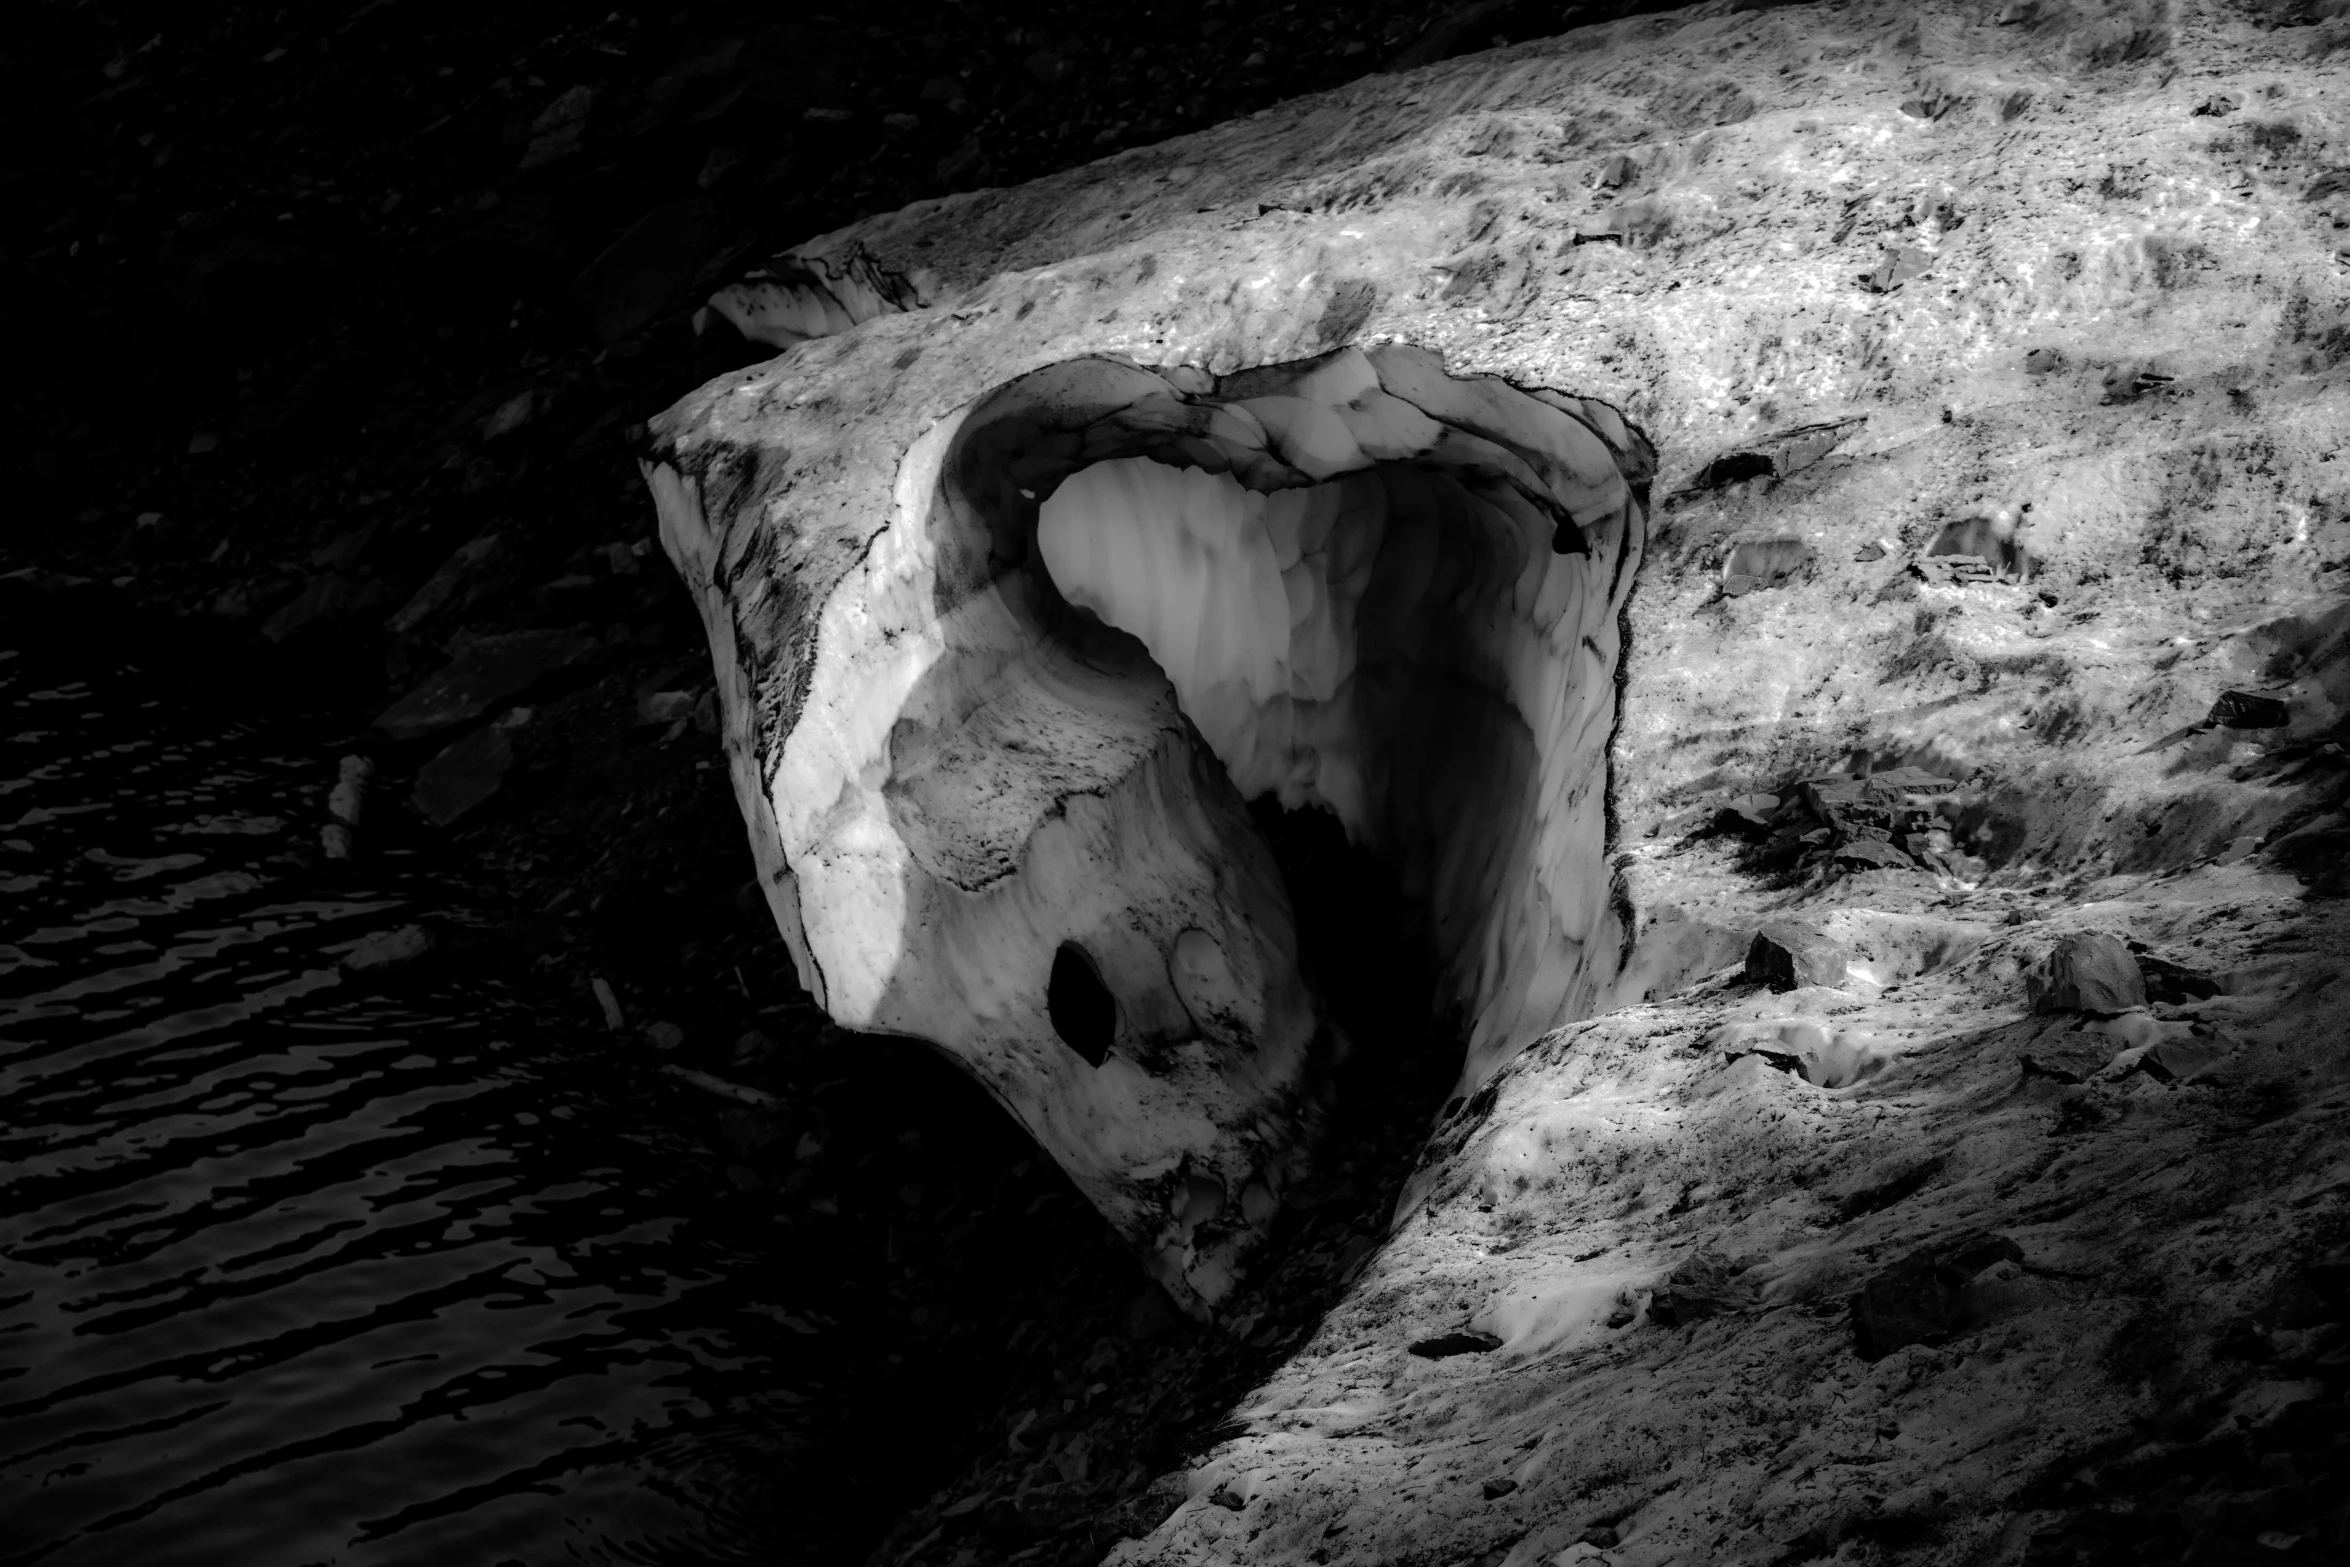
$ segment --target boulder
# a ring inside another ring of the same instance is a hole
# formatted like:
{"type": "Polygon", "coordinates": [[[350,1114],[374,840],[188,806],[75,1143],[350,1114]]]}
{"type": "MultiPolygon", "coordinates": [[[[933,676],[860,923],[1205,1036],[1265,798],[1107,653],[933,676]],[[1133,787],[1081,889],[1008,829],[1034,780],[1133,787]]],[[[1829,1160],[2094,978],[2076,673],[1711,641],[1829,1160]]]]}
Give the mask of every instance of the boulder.
{"type": "Polygon", "coordinates": [[[2147,1006],[2146,987],[2135,958],[2120,939],[2104,932],[2073,932],[2059,939],[2049,954],[2025,974],[2027,995],[2033,1011],[2045,1013],[2072,1011],[2109,1015],[2147,1006]]]}
{"type": "Polygon", "coordinates": [[[344,577],[330,572],[313,578],[294,597],[276,611],[261,625],[262,639],[275,645],[343,622],[357,613],[362,603],[362,590],[344,577]]]}
{"type": "Polygon", "coordinates": [[[1776,919],[1766,922],[1754,935],[1745,960],[1744,978],[1778,992],[1810,986],[1840,987],[1845,984],[1851,952],[1842,944],[1809,925],[1790,919],[1776,919]]]}
{"type": "Polygon", "coordinates": [[[2021,1261],[2022,1251],[2010,1238],[1981,1231],[1970,1231],[1916,1251],[1869,1279],[1850,1299],[1856,1348],[1864,1360],[1875,1361],[1911,1343],[1939,1341],[1967,1324],[1966,1285],[1981,1271],[2002,1260],[2021,1261]]]}
{"type": "Polygon", "coordinates": [[[2266,694],[2237,690],[2224,690],[2216,699],[2206,719],[2207,723],[2220,727],[2242,729],[2268,729],[2288,727],[2292,721],[2291,710],[2284,701],[2266,694]]]}
{"type": "Polygon", "coordinates": [[[524,695],[551,678],[584,665],[596,657],[601,646],[595,637],[578,631],[523,631],[484,636],[466,643],[448,665],[404,695],[374,721],[376,729],[394,740],[419,739],[477,719],[503,702],[524,695]]]}
{"type": "Polygon", "coordinates": [[[1753,1287],[1739,1279],[1745,1269],[1720,1252],[1707,1250],[1682,1262],[1653,1294],[1649,1307],[1650,1320],[1664,1326],[1679,1326],[1751,1307],[1756,1299],[1753,1287]]]}
{"type": "Polygon", "coordinates": [[[484,803],[498,793],[513,762],[513,749],[504,728],[492,724],[465,736],[437,753],[420,771],[410,799],[420,814],[435,827],[445,827],[484,803]]]}
{"type": "Polygon", "coordinates": [[[438,616],[459,612],[481,596],[500,563],[505,549],[500,534],[487,531],[460,545],[389,619],[386,628],[400,636],[410,635],[438,616]]]}

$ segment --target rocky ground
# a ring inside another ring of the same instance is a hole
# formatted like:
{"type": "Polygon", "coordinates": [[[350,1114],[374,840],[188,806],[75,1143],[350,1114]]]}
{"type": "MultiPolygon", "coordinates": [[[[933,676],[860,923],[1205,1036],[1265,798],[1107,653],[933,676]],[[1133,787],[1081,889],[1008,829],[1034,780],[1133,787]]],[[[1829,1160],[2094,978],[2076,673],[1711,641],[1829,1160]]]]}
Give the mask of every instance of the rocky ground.
{"type": "MultiPolygon", "coordinates": [[[[1450,1068],[1397,1072],[1233,1338],[1178,1327],[1084,1208],[975,1093],[912,1047],[839,1035],[807,1008],[758,903],[713,744],[699,629],[656,553],[627,434],[676,395],[758,352],[689,324],[706,286],[771,250],[918,199],[1024,180],[1423,58],[1549,31],[1555,7],[1053,10],[879,6],[794,21],[708,5],[661,16],[377,3],[218,13],[200,29],[128,6],[40,10],[0,63],[22,131],[7,167],[16,522],[0,545],[11,607],[145,657],[204,643],[274,700],[320,701],[376,770],[357,845],[430,844],[499,917],[431,929],[427,962],[492,962],[538,976],[549,1008],[617,1018],[658,1112],[710,1127],[716,1198],[777,1203],[832,1262],[812,1328],[865,1368],[821,1506],[831,1556],[933,1562],[1124,1560],[2293,1559],[2338,1552],[2342,1338],[2338,883],[2340,491],[2342,115],[2327,6],[2203,7],[2168,25],[2017,6],[1910,19],[1858,6],[1847,42],[1802,47],[1721,5],[1673,71],[1747,85],[1719,102],[1623,72],[1586,120],[1437,71],[1410,101],[1452,140],[1360,184],[1374,209],[1472,163],[1499,194],[1390,324],[1472,363],[1615,398],[1660,436],[1670,499],[1640,591],[1620,775],[1623,868],[1642,908],[1726,945],[1725,973],[1549,1040],[1455,1110],[1396,1202],[1450,1068]],[[2025,976],[2067,931],[2123,941],[2153,993],[2119,1023],[2032,1009],[2025,976]],[[1851,979],[1779,993],[1740,979],[1745,937],[1773,915],[1837,943],[1851,979]],[[1926,1335],[1866,1359],[1848,1299],[1876,1282],[1926,1335]],[[436,720],[396,739],[370,721],[451,666],[436,720]],[[1855,757],[1921,775],[1894,797],[1838,794],[1855,757]]],[[[1166,198],[1303,224],[1274,189],[1335,132],[1274,120],[1240,163],[1182,144],[1111,171],[1129,189],[1202,165],[1230,187],[1166,198]]],[[[965,216],[1025,236],[1056,191],[965,216]]],[[[975,241],[966,287],[1004,263],[975,241]]]]}

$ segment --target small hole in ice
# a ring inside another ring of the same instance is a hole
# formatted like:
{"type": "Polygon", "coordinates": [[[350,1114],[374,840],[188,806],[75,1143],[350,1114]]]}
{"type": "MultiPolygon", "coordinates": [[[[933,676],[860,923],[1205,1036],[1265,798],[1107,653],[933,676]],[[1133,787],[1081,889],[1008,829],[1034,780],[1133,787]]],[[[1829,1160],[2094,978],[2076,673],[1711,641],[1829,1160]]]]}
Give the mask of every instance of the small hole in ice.
{"type": "Polygon", "coordinates": [[[1088,956],[1074,943],[1063,943],[1056,953],[1048,985],[1048,1015],[1055,1030],[1069,1046],[1096,1068],[1103,1062],[1116,1033],[1116,1003],[1088,956]]]}

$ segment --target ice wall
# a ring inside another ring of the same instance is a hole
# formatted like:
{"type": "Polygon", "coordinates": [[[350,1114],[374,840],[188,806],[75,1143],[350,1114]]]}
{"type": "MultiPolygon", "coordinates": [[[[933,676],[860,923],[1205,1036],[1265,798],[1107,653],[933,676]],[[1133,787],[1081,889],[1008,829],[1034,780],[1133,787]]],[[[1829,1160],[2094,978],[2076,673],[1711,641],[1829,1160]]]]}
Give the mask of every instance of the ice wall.
{"type": "Polygon", "coordinates": [[[1353,841],[1385,854],[1420,901],[1454,995],[1472,1021],[1471,1075],[1588,1003],[1604,973],[1584,951],[1606,919],[1604,769],[1614,641],[1605,579],[1594,579],[1590,555],[1553,551],[1554,523],[1509,486],[1396,462],[1265,494],[1221,474],[1122,457],[1078,470],[1039,508],[1038,551],[1062,596],[1142,641],[1242,796],[1331,810],[1353,841]]]}

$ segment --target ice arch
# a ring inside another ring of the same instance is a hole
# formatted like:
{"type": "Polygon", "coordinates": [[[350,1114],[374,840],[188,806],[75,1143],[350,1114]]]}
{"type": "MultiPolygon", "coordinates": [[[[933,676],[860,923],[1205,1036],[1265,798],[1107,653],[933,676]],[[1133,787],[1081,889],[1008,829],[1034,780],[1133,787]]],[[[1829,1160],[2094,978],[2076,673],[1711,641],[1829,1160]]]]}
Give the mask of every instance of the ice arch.
{"type": "Polygon", "coordinates": [[[954,1056],[1050,1150],[1181,1301],[1204,1313],[1227,1292],[1314,1148],[1318,1082],[1330,1048],[1320,1003],[1300,979],[1292,910],[1243,802],[1260,793],[1326,808],[1391,864],[1425,914],[1446,990],[1472,1024],[1467,1077],[1600,998],[1623,960],[1605,853],[1619,618],[1644,535],[1648,443],[1605,404],[1445,372],[1435,354],[1399,345],[1219,376],[1087,357],[1021,375],[939,420],[901,458],[888,514],[867,526],[794,511],[789,491],[738,484],[714,440],[660,450],[647,468],[670,551],[699,592],[720,675],[735,780],[779,923],[811,990],[844,1025],[919,1036],[954,1056]]]}

